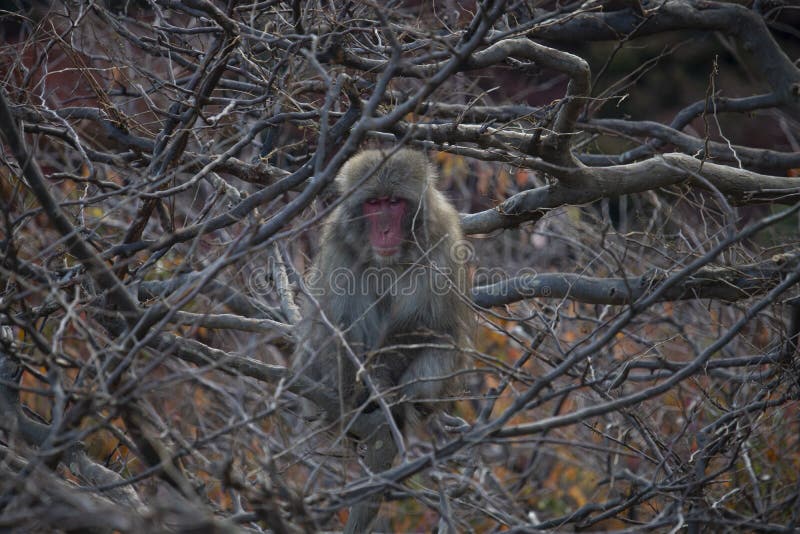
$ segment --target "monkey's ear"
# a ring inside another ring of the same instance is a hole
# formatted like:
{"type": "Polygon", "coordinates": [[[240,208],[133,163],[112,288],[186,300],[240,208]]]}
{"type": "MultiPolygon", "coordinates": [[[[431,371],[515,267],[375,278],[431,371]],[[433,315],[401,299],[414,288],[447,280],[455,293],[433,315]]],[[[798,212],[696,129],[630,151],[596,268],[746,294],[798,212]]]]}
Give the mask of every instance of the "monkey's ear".
{"type": "Polygon", "coordinates": [[[427,172],[428,179],[430,184],[434,186],[438,185],[440,178],[438,171],[438,167],[431,161],[429,159],[427,163],[428,169],[428,174],[427,172]]]}
{"type": "Polygon", "coordinates": [[[344,166],[336,177],[334,181],[334,186],[337,192],[341,195],[347,188],[347,181],[343,172],[344,166]]]}

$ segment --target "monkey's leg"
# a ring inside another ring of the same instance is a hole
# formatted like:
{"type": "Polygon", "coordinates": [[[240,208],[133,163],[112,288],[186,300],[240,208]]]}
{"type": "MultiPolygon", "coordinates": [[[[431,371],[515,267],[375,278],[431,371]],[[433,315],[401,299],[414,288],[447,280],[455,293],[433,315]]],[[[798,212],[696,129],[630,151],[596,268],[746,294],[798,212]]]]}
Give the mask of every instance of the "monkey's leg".
{"type": "MultiPolygon", "coordinates": [[[[397,450],[388,424],[383,423],[367,440],[364,462],[366,466],[374,475],[390,469],[397,450]]],[[[344,534],[360,534],[370,532],[377,517],[383,498],[383,492],[379,492],[368,497],[362,502],[352,507],[344,530],[344,534]]]]}

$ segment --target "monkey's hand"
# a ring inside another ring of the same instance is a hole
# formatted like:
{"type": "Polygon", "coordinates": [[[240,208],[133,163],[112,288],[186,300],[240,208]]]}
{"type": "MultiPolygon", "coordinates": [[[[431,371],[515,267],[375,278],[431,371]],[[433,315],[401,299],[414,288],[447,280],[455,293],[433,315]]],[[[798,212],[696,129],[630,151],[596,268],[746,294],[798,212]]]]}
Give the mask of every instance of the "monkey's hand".
{"type": "Polygon", "coordinates": [[[355,400],[355,406],[359,407],[364,405],[363,412],[368,413],[372,412],[376,410],[380,407],[378,403],[374,401],[370,401],[371,395],[369,391],[365,388],[362,388],[355,400]]]}

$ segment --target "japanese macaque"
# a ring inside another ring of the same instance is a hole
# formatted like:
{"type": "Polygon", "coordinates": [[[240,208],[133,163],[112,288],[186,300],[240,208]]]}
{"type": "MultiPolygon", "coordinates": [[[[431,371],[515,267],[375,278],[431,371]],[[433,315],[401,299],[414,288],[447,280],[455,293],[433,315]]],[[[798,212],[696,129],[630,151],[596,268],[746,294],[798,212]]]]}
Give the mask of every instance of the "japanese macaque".
{"type": "MultiPolygon", "coordinates": [[[[292,368],[336,393],[339,406],[317,406],[327,421],[343,420],[378,409],[380,398],[389,408],[399,430],[416,427],[421,419],[446,406],[446,400],[463,392],[464,348],[468,345],[473,313],[469,303],[463,238],[456,210],[435,187],[436,176],[425,154],[410,150],[391,151],[371,150],[358,154],[343,166],[336,182],[344,199],[327,220],[308,283],[309,298],[304,307],[304,319],[298,330],[298,346],[292,368]]],[[[372,435],[361,440],[366,447],[364,462],[370,471],[377,472],[390,468],[396,449],[386,423],[372,435]]],[[[369,530],[380,505],[379,496],[368,503],[355,506],[344,532],[364,532],[369,530]]]]}

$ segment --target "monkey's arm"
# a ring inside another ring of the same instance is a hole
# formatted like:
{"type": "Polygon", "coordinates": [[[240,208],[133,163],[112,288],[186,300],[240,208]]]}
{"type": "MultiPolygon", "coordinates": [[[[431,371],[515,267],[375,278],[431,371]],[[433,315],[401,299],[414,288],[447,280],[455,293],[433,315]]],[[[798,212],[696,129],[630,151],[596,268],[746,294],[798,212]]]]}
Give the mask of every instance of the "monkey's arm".
{"type": "Polygon", "coordinates": [[[467,422],[457,417],[448,415],[443,418],[451,405],[450,399],[461,392],[464,386],[462,378],[458,375],[458,371],[464,368],[462,351],[456,349],[436,348],[428,348],[420,351],[403,374],[399,382],[404,400],[401,413],[405,424],[415,426],[428,419],[431,414],[436,414],[436,418],[432,421],[440,424],[439,428],[448,432],[458,432],[469,426],[467,422]]]}

